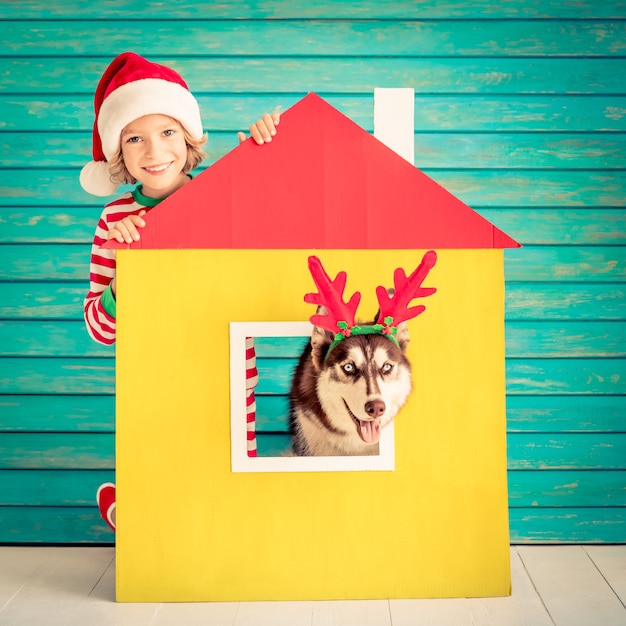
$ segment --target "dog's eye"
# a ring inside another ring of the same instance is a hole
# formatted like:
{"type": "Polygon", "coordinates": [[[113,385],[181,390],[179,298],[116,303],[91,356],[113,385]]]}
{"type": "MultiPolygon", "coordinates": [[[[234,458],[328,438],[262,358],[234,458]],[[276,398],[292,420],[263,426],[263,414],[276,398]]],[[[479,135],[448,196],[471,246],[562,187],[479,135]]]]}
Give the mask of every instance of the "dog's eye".
{"type": "Polygon", "coordinates": [[[391,372],[393,368],[393,365],[390,363],[385,363],[382,367],[381,371],[382,371],[383,374],[387,374],[391,372]]]}
{"type": "Polygon", "coordinates": [[[355,371],[355,367],[353,363],[345,363],[345,364],[341,366],[344,373],[349,374],[354,374],[356,370],[355,371]]]}

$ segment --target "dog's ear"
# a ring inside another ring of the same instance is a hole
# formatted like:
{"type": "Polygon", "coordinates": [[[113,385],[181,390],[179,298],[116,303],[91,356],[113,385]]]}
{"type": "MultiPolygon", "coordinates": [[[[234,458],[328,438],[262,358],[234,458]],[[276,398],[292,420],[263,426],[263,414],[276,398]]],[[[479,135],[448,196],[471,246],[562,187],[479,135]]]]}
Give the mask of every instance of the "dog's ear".
{"type": "Polygon", "coordinates": [[[399,344],[399,346],[403,354],[405,354],[409,343],[410,339],[407,323],[403,322],[398,325],[397,330],[396,338],[399,344]]]}
{"type": "MultiPolygon", "coordinates": [[[[313,364],[316,370],[321,370],[325,358],[329,347],[333,340],[333,334],[329,331],[314,325],[311,336],[311,348],[312,346],[311,356],[313,364]]],[[[326,309],[322,306],[317,307],[317,314],[323,315],[326,314],[326,309]]]]}

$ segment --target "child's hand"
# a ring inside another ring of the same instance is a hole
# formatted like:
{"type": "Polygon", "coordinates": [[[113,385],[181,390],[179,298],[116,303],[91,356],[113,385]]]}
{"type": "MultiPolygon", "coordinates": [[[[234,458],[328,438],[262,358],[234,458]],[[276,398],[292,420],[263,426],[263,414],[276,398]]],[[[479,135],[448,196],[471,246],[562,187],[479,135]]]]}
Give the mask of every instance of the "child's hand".
{"type": "MultiPolygon", "coordinates": [[[[280,119],[280,114],[276,112],[271,115],[265,113],[263,117],[249,127],[250,135],[258,145],[262,145],[265,143],[271,142],[272,138],[277,132],[276,126],[278,126],[280,119]]],[[[247,138],[244,132],[239,132],[238,134],[239,144],[243,143],[247,138]]]]}
{"type": "Polygon", "coordinates": [[[114,225],[107,233],[107,239],[115,239],[120,243],[131,243],[140,239],[138,228],[145,227],[145,222],[141,217],[146,214],[146,210],[141,210],[138,214],[125,217],[114,225]]]}

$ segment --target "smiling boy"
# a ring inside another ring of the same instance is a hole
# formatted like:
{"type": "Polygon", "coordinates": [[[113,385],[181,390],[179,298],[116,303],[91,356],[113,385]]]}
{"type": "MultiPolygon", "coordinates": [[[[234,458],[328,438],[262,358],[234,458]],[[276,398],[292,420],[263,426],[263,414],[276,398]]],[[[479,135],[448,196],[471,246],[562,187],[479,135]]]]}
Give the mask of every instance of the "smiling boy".
{"type": "MultiPolygon", "coordinates": [[[[96,196],[107,196],[116,192],[120,184],[137,184],[135,188],[105,206],[97,224],[91,251],[89,291],[84,301],[84,317],[89,334],[97,342],[108,345],[114,344],[116,337],[116,252],[101,247],[109,239],[130,243],[139,239],[141,228],[146,225],[143,216],[159,203],[191,180],[190,173],[206,156],[201,147],[206,141],[198,104],[182,77],[171,68],[151,62],[133,52],[125,52],[114,59],[104,73],[97,87],[94,100],[95,118],[92,140],[93,160],[81,169],[80,182],[85,191],[96,196]]],[[[276,132],[280,117],[266,114],[248,128],[256,144],[268,143],[276,132]]],[[[115,486],[107,482],[98,489],[97,499],[101,514],[111,527],[115,529],[115,486]]],[[[240,143],[246,139],[245,133],[237,133],[240,143]]]]}

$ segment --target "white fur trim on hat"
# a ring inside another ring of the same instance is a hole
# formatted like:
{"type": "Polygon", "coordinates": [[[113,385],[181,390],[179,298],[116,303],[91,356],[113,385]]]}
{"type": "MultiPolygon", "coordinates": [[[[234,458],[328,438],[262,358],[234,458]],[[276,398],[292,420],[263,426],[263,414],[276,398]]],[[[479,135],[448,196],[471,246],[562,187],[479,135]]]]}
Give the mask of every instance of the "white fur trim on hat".
{"type": "Polygon", "coordinates": [[[103,102],[98,117],[98,130],[102,143],[103,152],[108,160],[112,159],[119,151],[121,131],[131,122],[143,116],[151,114],[160,114],[169,116],[177,120],[190,134],[195,139],[200,139],[204,136],[198,103],[188,89],[179,84],[167,80],[148,78],[133,81],[120,86],[107,96],[103,102]]]}
{"type": "Polygon", "coordinates": [[[84,190],[92,195],[101,196],[106,196],[114,194],[120,185],[111,181],[109,169],[109,163],[104,161],[91,161],[82,168],[80,175],[80,183],[84,190]]]}

